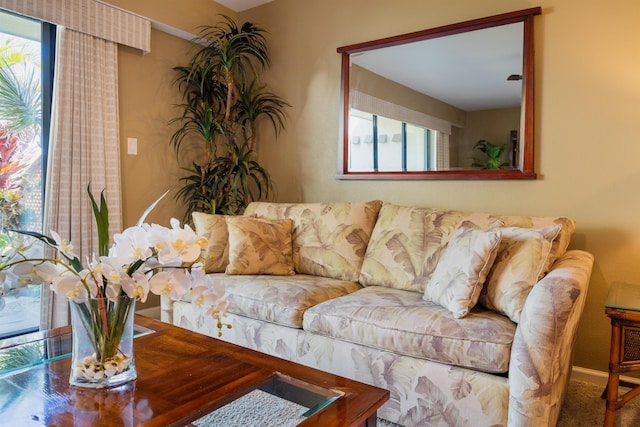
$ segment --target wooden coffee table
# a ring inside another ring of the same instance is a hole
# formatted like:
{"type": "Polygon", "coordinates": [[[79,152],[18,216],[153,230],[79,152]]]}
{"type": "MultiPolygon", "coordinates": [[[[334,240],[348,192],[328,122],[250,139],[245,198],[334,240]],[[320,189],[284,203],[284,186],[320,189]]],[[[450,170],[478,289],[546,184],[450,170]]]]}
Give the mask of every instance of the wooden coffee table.
{"type": "MultiPolygon", "coordinates": [[[[30,366],[0,374],[0,419],[4,425],[113,425],[184,426],[258,388],[274,394],[274,389],[284,390],[283,398],[303,404],[306,399],[316,406],[299,426],[376,426],[376,411],[389,397],[389,391],[290,362],[142,316],[136,316],[135,324],[150,330],[134,339],[135,361],[138,374],[137,380],[112,389],[87,389],[74,387],[69,384],[70,357],[55,352],[70,345],[70,326],[18,339],[19,343],[46,343],[44,361],[31,362],[30,366]]],[[[0,357],[7,348],[16,344],[16,339],[0,341],[0,357]]]]}

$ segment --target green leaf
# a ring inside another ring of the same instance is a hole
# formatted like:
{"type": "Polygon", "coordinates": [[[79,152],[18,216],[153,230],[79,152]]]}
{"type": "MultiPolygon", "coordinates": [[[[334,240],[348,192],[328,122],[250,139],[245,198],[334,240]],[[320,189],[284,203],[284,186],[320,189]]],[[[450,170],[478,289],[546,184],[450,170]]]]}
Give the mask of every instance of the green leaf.
{"type": "Polygon", "coordinates": [[[489,146],[491,147],[487,147],[487,151],[486,152],[488,156],[492,159],[498,158],[501,154],[502,150],[500,147],[496,146],[489,146]]]}
{"type": "Polygon", "coordinates": [[[90,189],[90,185],[87,186],[87,191],[91,200],[93,210],[96,221],[98,233],[98,252],[99,256],[107,256],[109,251],[109,233],[108,210],[105,198],[104,197],[104,189],[101,191],[100,204],[99,208],[90,189]]]}

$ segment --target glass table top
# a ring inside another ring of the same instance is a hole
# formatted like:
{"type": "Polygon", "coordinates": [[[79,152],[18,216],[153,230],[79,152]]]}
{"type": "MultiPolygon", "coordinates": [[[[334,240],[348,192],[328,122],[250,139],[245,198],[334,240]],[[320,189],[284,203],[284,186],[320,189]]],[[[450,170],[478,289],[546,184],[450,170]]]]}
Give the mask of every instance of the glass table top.
{"type": "Polygon", "coordinates": [[[640,311],[640,285],[621,282],[613,282],[610,286],[605,303],[605,308],[634,311],[640,311]]]}
{"type": "Polygon", "coordinates": [[[276,372],[266,384],[249,392],[243,396],[197,420],[193,421],[192,425],[199,427],[205,427],[213,425],[251,425],[289,427],[296,426],[344,395],[344,392],[323,388],[280,373],[276,372]]]}
{"type": "MultiPolygon", "coordinates": [[[[45,363],[71,356],[72,349],[72,335],[69,329],[61,329],[44,334],[37,332],[11,338],[0,340],[0,380],[6,375],[15,371],[25,369],[45,363]]],[[[140,326],[134,324],[134,338],[155,332],[153,330],[140,326]]]]}

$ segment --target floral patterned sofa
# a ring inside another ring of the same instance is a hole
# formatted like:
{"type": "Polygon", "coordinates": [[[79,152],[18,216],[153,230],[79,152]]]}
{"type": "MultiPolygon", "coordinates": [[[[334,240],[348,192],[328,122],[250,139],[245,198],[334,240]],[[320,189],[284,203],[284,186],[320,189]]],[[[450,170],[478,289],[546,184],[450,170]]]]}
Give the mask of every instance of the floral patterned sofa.
{"type": "MultiPolygon", "coordinates": [[[[373,201],[365,203],[284,204],[261,202],[251,203],[242,217],[194,214],[196,231],[210,240],[205,270],[224,281],[230,306],[227,320],[234,328],[223,332],[224,340],[390,390],[391,398],[378,412],[379,417],[407,426],[555,426],[571,368],[572,350],[594,259],[587,251],[566,250],[576,223],[571,219],[496,215],[441,209],[403,206],[373,201]]],[[[219,332],[213,319],[189,301],[163,302],[163,319],[180,326],[214,336],[219,332]]]]}

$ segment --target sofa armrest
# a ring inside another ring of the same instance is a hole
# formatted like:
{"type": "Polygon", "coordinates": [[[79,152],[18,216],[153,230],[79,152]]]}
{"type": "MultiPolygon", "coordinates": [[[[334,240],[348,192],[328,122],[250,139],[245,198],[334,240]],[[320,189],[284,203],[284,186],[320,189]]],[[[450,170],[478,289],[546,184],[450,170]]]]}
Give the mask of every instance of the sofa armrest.
{"type": "Polygon", "coordinates": [[[564,396],[571,367],[572,352],[578,325],[583,310],[594,257],[589,253],[577,249],[565,253],[553,266],[551,271],[539,282],[535,285],[527,298],[515,336],[512,348],[509,372],[509,384],[510,392],[508,418],[508,426],[555,426],[564,396]]]}

